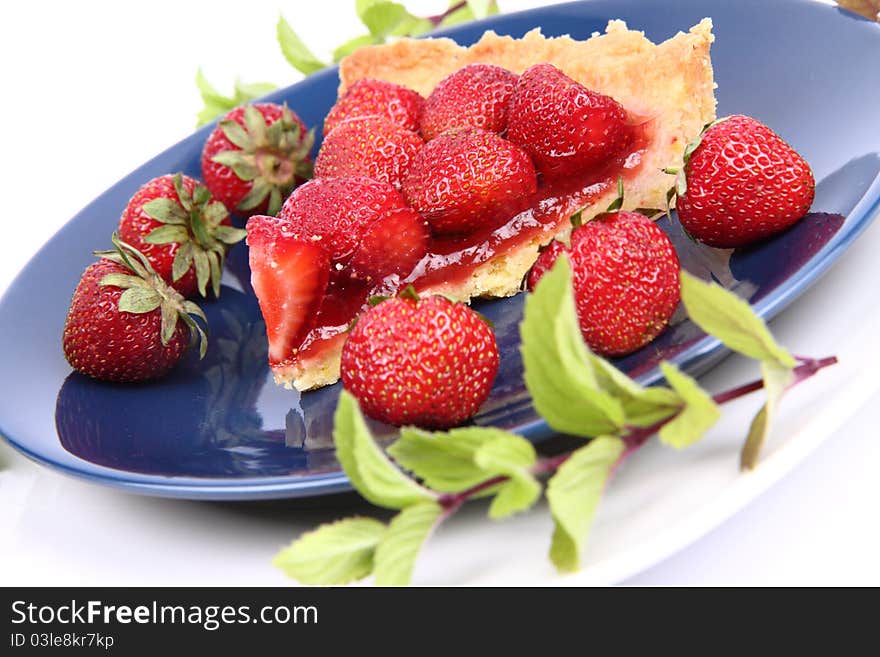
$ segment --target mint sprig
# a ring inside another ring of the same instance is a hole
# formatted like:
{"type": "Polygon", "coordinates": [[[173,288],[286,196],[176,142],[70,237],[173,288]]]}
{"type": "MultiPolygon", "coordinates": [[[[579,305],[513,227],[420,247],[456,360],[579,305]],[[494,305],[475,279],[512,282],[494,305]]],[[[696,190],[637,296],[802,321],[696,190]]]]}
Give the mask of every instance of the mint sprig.
{"type": "MultiPolygon", "coordinates": [[[[347,40],[332,50],[332,63],[337,63],[343,58],[361,47],[381,44],[396,38],[421,36],[435,29],[446,27],[500,13],[496,0],[453,0],[446,11],[437,15],[422,17],[414,15],[402,3],[385,0],[355,0],[355,12],[367,32],[347,40]]],[[[195,81],[205,106],[197,113],[197,127],[206,124],[237,106],[250,102],[276,89],[276,85],[269,83],[244,83],[236,81],[232,96],[225,96],[210,84],[199,69],[195,81]]],[[[316,55],[283,16],[279,16],[276,26],[276,38],[283,56],[292,67],[304,75],[311,75],[332,64],[316,55]]]]}
{"type": "Polygon", "coordinates": [[[732,349],[760,360],[763,378],[712,396],[669,361],[660,364],[668,385],[644,388],[610,363],[590,352],[582,340],[575,311],[570,266],[564,256],[546,273],[527,300],[521,328],[525,381],[536,408],[553,428],[585,439],[585,444],[570,452],[542,458],[527,439],[497,428],[472,426],[437,433],[412,427],[402,427],[399,439],[384,452],[376,443],[355,399],[343,390],[335,416],[334,435],[338,458],[354,487],[370,502],[400,511],[387,525],[360,517],[329,524],[303,535],[276,557],[275,564],[305,584],[342,584],[372,575],[379,585],[404,585],[410,581],[418,554],[431,533],[468,501],[489,496],[488,517],[497,520],[532,508],[539,501],[546,479],[546,496],[554,524],[548,557],[561,573],[578,570],[603,492],[622,463],[657,433],[662,444],[681,450],[699,441],[720,417],[719,405],[766,387],[767,401],[753,422],[741,457],[744,468],[754,467],[783,393],[837,359],[795,359],[778,343],[748,304],[726,290],[681,272],[683,302],[693,320],[732,349]]]}

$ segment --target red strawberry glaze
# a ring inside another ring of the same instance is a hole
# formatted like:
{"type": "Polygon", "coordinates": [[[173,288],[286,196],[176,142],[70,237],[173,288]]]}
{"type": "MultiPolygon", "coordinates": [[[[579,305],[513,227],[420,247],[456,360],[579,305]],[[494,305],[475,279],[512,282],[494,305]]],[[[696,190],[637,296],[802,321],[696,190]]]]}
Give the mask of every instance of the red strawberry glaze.
{"type": "Polygon", "coordinates": [[[327,350],[339,350],[352,320],[369,307],[368,298],[378,294],[389,295],[411,283],[417,292],[463,282],[480,266],[498,254],[507,253],[538,237],[554,235],[573,214],[616,186],[618,176],[625,182],[639,172],[641,158],[637,156],[644,151],[650,142],[650,122],[636,124],[632,148],[584,178],[541,181],[529,207],[495,229],[461,236],[431,236],[427,254],[405,278],[392,276],[377,284],[352,279],[346,271],[332,271],[326,294],[319,310],[315,326],[306,337],[294,357],[276,365],[281,370],[296,362],[307,368],[310,360],[319,360],[327,350]]]}

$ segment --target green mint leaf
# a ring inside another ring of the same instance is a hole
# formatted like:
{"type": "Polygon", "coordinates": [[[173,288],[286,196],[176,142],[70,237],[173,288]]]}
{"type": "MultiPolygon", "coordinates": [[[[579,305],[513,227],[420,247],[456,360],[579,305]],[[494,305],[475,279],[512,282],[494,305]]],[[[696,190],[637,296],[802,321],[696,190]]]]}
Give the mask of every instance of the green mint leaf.
{"type": "Polygon", "coordinates": [[[488,441],[478,448],[474,456],[475,463],[485,470],[498,474],[510,474],[520,471],[527,471],[535,464],[537,457],[534,447],[527,439],[508,433],[502,433],[502,435],[488,441]]]}
{"type": "MultiPolygon", "coordinates": [[[[440,23],[440,27],[447,27],[482,18],[499,13],[499,8],[496,0],[469,0],[464,6],[448,14],[440,23]]],[[[450,7],[456,6],[459,2],[451,2],[450,7]]]]}
{"type": "Polygon", "coordinates": [[[443,432],[430,432],[414,427],[403,427],[401,431],[400,438],[387,449],[388,454],[402,467],[416,475],[431,489],[443,492],[457,493],[472,487],[492,477],[475,462],[475,456],[480,447],[509,434],[499,429],[487,427],[465,427],[443,432]]]}
{"type": "Polygon", "coordinates": [[[522,338],[521,350],[524,364],[524,378],[536,409],[554,430],[564,433],[586,437],[617,433],[623,428],[626,419],[622,403],[610,394],[601,390],[591,366],[591,355],[582,338],[577,319],[571,281],[571,270],[567,257],[559,257],[552,269],[543,276],[533,292],[526,298],[524,316],[520,329],[522,338]]]}
{"type": "Polygon", "coordinates": [[[682,449],[700,440],[707,430],[716,423],[721,414],[719,408],[710,395],[703,390],[693,378],[683,373],[672,363],[664,361],[659,366],[670,386],[680,395],[685,404],[680,413],[658,431],[661,442],[677,449],[682,449]]]}
{"type": "Polygon", "coordinates": [[[397,27],[409,14],[403,5],[395,2],[382,1],[373,3],[363,11],[360,17],[363,23],[374,38],[381,41],[391,34],[397,27]]]}
{"type": "Polygon", "coordinates": [[[234,88],[234,97],[236,106],[250,102],[270,93],[278,88],[276,84],[265,82],[245,83],[237,79],[234,88]]]}
{"type": "Polygon", "coordinates": [[[775,413],[776,408],[784,393],[793,380],[793,371],[789,368],[783,367],[772,361],[763,361],[761,365],[766,395],[766,401],[751,423],[747,438],[741,453],[740,464],[742,470],[751,470],[757,465],[763,445],[769,432],[770,425],[775,413]]]}
{"type": "Polygon", "coordinates": [[[198,68],[196,76],[196,84],[203,101],[207,104],[213,104],[219,106],[229,106],[229,110],[232,107],[233,99],[223,95],[209,82],[202,72],[201,68],[198,68]]]}
{"type": "Polygon", "coordinates": [[[472,8],[468,4],[446,15],[440,23],[438,27],[449,27],[471,21],[475,19],[474,13],[472,8]]]}
{"type": "Polygon", "coordinates": [[[471,10],[476,19],[481,19],[498,13],[499,9],[495,0],[467,0],[467,5],[471,10]]]}
{"type": "Polygon", "coordinates": [[[690,318],[704,330],[716,337],[733,350],[755,359],[773,361],[784,367],[793,367],[796,361],[787,350],[778,345],[764,323],[754,312],[749,304],[731,292],[714,283],[707,283],[681,270],[681,298],[690,318]]]}
{"type": "Polygon", "coordinates": [[[373,439],[355,398],[349,393],[342,390],[334,418],[334,440],[337,458],[354,486],[365,499],[379,506],[398,509],[423,501],[431,501],[436,498],[432,493],[419,485],[399,470],[387,457],[373,439]]]}
{"type": "Polygon", "coordinates": [[[415,37],[423,35],[433,30],[434,26],[432,22],[425,18],[414,16],[410,14],[404,17],[399,23],[396,28],[392,31],[390,36],[402,36],[415,37]]]}
{"type": "Polygon", "coordinates": [[[277,39],[285,59],[296,69],[304,74],[309,75],[323,69],[328,66],[314,55],[287,22],[284,17],[280,15],[277,25],[277,39]]]}
{"type": "Polygon", "coordinates": [[[363,21],[365,13],[372,7],[377,4],[383,3],[386,0],[355,0],[355,10],[358,17],[361,21],[363,21]]]}
{"type": "Polygon", "coordinates": [[[615,437],[603,436],[594,439],[587,445],[575,451],[560,467],[548,483],[546,494],[555,525],[550,552],[551,560],[560,572],[573,572],[580,568],[580,557],[604,489],[612,471],[624,452],[623,440],[615,437]]]}
{"type": "Polygon", "coordinates": [[[338,63],[342,59],[356,50],[363,46],[371,45],[376,43],[375,39],[371,34],[356,37],[347,41],[335,49],[332,54],[334,63],[338,63]]]}
{"type": "Polygon", "coordinates": [[[492,476],[506,475],[511,478],[499,486],[498,490],[489,508],[489,516],[493,519],[500,519],[525,510],[533,506],[540,496],[541,486],[529,470],[537,462],[537,455],[532,444],[524,438],[511,434],[505,434],[481,446],[474,455],[474,460],[479,467],[492,476]]]}
{"type": "Polygon", "coordinates": [[[269,83],[253,83],[247,84],[236,80],[234,96],[225,96],[209,83],[200,68],[196,75],[196,85],[205,106],[197,113],[197,128],[225,114],[235,107],[247,103],[276,89],[276,85],[269,83]]]}
{"type": "Polygon", "coordinates": [[[376,584],[382,586],[407,586],[410,582],[416,559],[422,546],[442,516],[443,508],[435,502],[422,502],[408,507],[401,511],[391,522],[376,550],[374,571],[376,584]]]}
{"type": "Polygon", "coordinates": [[[289,576],[306,585],[341,585],[362,579],[373,572],[375,551],[386,532],[386,526],[378,520],[361,517],[353,517],[325,525],[303,535],[276,555],[272,563],[289,576]]]}
{"type": "Polygon", "coordinates": [[[601,357],[590,353],[590,358],[597,381],[601,389],[612,395],[621,402],[627,425],[638,427],[649,427],[677,413],[685,403],[674,390],[662,386],[644,388],[601,357]]]}
{"type": "Polygon", "coordinates": [[[540,497],[542,488],[540,482],[529,474],[513,475],[509,480],[499,485],[496,493],[490,505],[488,514],[491,519],[502,519],[529,509],[537,502],[540,497]]]}

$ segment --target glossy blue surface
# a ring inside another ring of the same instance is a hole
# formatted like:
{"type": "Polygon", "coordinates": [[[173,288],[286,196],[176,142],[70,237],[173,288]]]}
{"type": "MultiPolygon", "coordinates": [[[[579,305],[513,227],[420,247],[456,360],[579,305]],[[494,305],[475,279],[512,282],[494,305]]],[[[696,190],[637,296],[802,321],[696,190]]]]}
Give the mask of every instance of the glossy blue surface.
{"type": "MultiPolygon", "coordinates": [[[[5,383],[0,402],[0,430],[10,443],[36,461],[96,482],[149,494],[198,499],[246,499],[307,496],[345,490],[349,487],[333,456],[330,432],[338,386],[301,395],[274,386],[266,365],[266,344],[256,300],[249,291],[246,250],[241,244],[230,255],[221,301],[204,304],[212,330],[212,346],[204,363],[189,357],[167,380],[146,386],[109,386],[71,372],[61,353],[60,336],[70,295],[94,248],[105,246],[127,199],[144,181],[176,170],[199,176],[198,156],[210,126],[182,141],[119,182],[70,221],[24,270],[0,302],[0,357],[5,383]]],[[[568,4],[499,17],[447,32],[461,43],[472,43],[486,28],[517,37],[539,25],[546,34],[586,38],[612,18],[621,18],[656,42],[711,15],[717,39],[712,52],[718,86],[719,115],[744,112],[766,122],[795,146],[812,165],[818,182],[814,213],[788,232],[765,244],[730,253],[696,245],[686,239],[676,224],[662,224],[675,241],[684,266],[703,277],[711,276],[749,299],[765,318],[777,313],[824,272],[880,210],[880,138],[876,110],[880,102],[880,27],[836,8],[802,0],[724,2],[611,0],[568,4]]],[[[538,441],[551,433],[532,409],[522,384],[517,332],[522,297],[480,304],[480,310],[495,320],[503,362],[492,397],[475,421],[507,427],[538,441]]],[[[724,353],[716,342],[678,314],[669,330],[645,349],[618,362],[620,366],[647,384],[658,379],[656,363],[667,357],[692,371],[707,367],[724,353]]],[[[335,99],[337,73],[331,69],[269,97],[290,104],[309,125],[318,125],[335,99]]]]}

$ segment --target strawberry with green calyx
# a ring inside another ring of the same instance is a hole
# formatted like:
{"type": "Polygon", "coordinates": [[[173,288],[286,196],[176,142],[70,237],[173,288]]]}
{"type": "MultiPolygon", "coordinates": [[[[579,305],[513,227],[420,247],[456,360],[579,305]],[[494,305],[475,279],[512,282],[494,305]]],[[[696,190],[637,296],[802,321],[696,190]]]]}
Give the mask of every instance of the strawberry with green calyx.
{"type": "Polygon", "coordinates": [[[222,119],[206,141],[202,154],[201,163],[204,180],[211,193],[229,208],[246,215],[265,213],[275,215],[280,209],[284,199],[294,187],[312,176],[311,149],[314,143],[314,131],[308,131],[297,115],[285,106],[263,103],[234,109],[222,119]]]}
{"type": "Polygon", "coordinates": [[[196,304],[185,299],[154,270],[146,256],[113,234],[114,251],[96,252],[102,259],[86,268],[74,293],[64,328],[62,341],[65,357],[74,369],[94,378],[114,382],[138,382],[162,377],[178,363],[188,345],[197,342],[200,357],[204,357],[207,347],[206,333],[192,315],[206,322],[204,314],[196,304]]]}
{"type": "Polygon", "coordinates": [[[371,300],[375,305],[359,317],[350,332],[343,349],[341,360],[341,377],[343,385],[359,402],[364,412],[373,418],[395,425],[414,424],[426,427],[450,427],[459,424],[474,414],[487,398],[498,370],[499,354],[493,330],[478,314],[463,303],[457,303],[438,295],[420,298],[410,285],[396,297],[384,300],[380,296],[371,300]]]}
{"type": "Polygon", "coordinates": [[[223,203],[213,199],[209,191],[195,180],[179,173],[173,176],[167,175],[149,181],[134,194],[123,212],[119,226],[120,238],[144,254],[158,273],[183,296],[190,297],[198,290],[203,297],[207,296],[207,290],[209,283],[215,296],[219,296],[221,276],[226,254],[230,246],[244,239],[245,231],[231,226],[229,213],[223,203]]]}
{"type": "Polygon", "coordinates": [[[666,172],[677,176],[675,186],[667,194],[668,205],[674,198],[681,226],[694,239],[714,247],[735,248],[769,237],[791,226],[803,217],[811,206],[815,192],[815,181],[810,167],[800,155],[769,128],[751,117],[734,115],[707,124],[699,136],[685,147],[682,168],[666,168],[666,172]]]}

